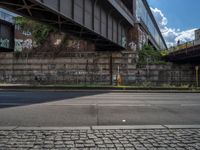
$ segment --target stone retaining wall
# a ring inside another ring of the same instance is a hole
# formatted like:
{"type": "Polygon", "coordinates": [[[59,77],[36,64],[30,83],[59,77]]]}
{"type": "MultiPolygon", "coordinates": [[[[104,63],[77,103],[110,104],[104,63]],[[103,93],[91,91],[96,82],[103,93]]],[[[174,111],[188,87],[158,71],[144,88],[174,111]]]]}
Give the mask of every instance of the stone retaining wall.
{"type": "Polygon", "coordinates": [[[138,67],[136,68],[135,53],[129,51],[117,52],[109,52],[105,51],[103,52],[67,52],[60,57],[40,57],[18,56],[12,53],[0,53],[0,82],[7,83],[27,83],[38,84],[36,83],[45,84],[110,84],[111,74],[113,82],[116,82],[116,77],[118,73],[122,76],[123,84],[145,84],[149,83],[158,85],[159,84],[190,84],[194,83],[195,79],[195,74],[194,67],[189,65],[175,65],[171,64],[163,65],[153,65],[138,67]],[[110,58],[110,57],[112,54],[112,64],[110,58]]]}

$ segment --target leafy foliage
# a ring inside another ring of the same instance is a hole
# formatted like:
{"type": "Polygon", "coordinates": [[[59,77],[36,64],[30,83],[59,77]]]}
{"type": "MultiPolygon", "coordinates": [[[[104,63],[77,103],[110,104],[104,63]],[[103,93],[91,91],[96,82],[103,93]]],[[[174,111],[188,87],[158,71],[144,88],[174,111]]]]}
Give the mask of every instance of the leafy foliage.
{"type": "Polygon", "coordinates": [[[164,56],[162,57],[169,55],[169,51],[168,50],[165,50],[161,51],[161,56],[164,56]]]}
{"type": "Polygon", "coordinates": [[[33,20],[31,20],[27,18],[19,16],[15,17],[16,26],[17,25],[18,25],[25,31],[31,31],[32,33],[33,38],[37,45],[39,45],[43,44],[45,40],[46,40],[50,33],[57,32],[57,31],[54,27],[38,22],[37,22],[33,20]]]}
{"type": "Polygon", "coordinates": [[[144,45],[142,49],[140,50],[138,55],[139,57],[139,64],[148,64],[146,63],[151,64],[156,64],[163,63],[162,58],[161,60],[162,56],[162,55],[160,51],[155,49],[150,45],[144,45]]]}

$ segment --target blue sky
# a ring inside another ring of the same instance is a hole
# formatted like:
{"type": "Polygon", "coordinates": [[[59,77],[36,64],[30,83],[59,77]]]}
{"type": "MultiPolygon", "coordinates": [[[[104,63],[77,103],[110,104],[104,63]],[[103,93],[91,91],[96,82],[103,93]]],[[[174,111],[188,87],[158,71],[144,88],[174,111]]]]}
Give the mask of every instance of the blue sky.
{"type": "Polygon", "coordinates": [[[150,5],[155,16],[159,24],[164,37],[168,45],[170,46],[176,43],[177,40],[181,40],[182,42],[183,43],[194,39],[194,30],[198,28],[200,28],[200,17],[199,19],[200,13],[200,0],[148,0],[149,4],[150,5]]]}

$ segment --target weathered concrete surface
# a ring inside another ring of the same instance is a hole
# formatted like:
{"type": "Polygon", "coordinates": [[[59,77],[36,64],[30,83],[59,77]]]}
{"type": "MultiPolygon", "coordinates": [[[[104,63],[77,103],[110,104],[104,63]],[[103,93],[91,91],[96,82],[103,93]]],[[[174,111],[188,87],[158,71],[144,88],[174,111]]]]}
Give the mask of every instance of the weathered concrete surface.
{"type": "MultiPolygon", "coordinates": [[[[195,74],[194,67],[189,65],[174,65],[170,64],[164,65],[160,65],[140,66],[138,69],[136,66],[135,53],[130,51],[116,52],[103,52],[62,52],[62,57],[44,57],[40,58],[40,56],[45,54],[38,54],[38,57],[30,57],[26,56],[17,58],[17,56],[10,53],[0,53],[0,82],[7,83],[12,83],[51,84],[110,84],[111,75],[114,82],[118,73],[122,76],[122,84],[151,84],[155,85],[170,84],[181,85],[185,84],[190,85],[194,84],[195,78],[195,74]],[[110,57],[112,54],[112,63],[110,63],[110,57]]],[[[47,54],[51,54],[48,51],[47,54]]]]}

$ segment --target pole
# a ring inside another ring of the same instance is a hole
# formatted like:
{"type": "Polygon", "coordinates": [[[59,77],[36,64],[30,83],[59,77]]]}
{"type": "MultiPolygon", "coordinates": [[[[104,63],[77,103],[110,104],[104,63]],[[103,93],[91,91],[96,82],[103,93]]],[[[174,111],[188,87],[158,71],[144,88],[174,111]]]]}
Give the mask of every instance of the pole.
{"type": "Polygon", "coordinates": [[[196,72],[196,85],[198,88],[199,84],[199,67],[198,64],[195,68],[196,72]]]}
{"type": "Polygon", "coordinates": [[[117,79],[117,86],[121,85],[120,84],[120,68],[118,64],[118,68],[117,79]]]}
{"type": "Polygon", "coordinates": [[[111,52],[110,59],[110,85],[114,84],[113,83],[112,76],[113,78],[113,73],[112,69],[113,71],[112,66],[112,54],[111,52]]]}

